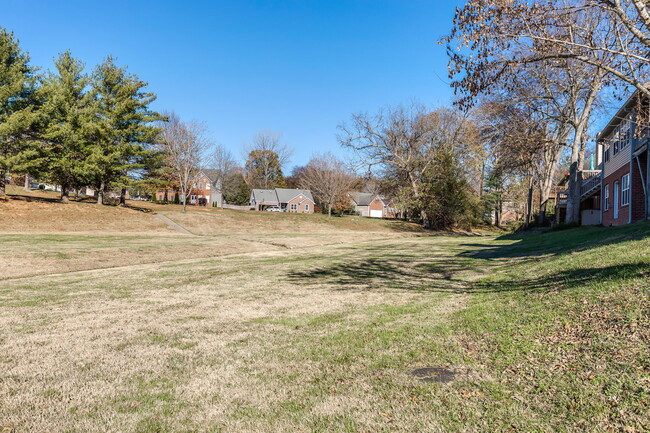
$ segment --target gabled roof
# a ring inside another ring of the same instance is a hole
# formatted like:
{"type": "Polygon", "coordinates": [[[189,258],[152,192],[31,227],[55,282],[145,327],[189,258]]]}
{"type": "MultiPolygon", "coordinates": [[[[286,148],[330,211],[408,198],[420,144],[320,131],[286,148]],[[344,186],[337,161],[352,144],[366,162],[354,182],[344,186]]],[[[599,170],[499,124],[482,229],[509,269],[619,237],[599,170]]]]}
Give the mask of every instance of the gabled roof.
{"type": "Polygon", "coordinates": [[[349,193],[351,198],[356,204],[358,206],[369,206],[375,199],[379,199],[383,202],[380,196],[370,193],[354,192],[349,193]]]}
{"type": "Polygon", "coordinates": [[[287,203],[293,199],[301,195],[306,199],[314,203],[315,203],[310,190],[298,189],[277,188],[272,190],[268,189],[253,189],[252,194],[253,198],[256,203],[287,203]]]}
{"type": "Polygon", "coordinates": [[[287,203],[298,196],[301,195],[313,202],[314,202],[312,195],[310,190],[302,189],[275,188],[277,195],[279,203],[287,203]]]}
{"type": "Polygon", "coordinates": [[[277,195],[275,190],[259,189],[253,189],[252,194],[253,198],[256,203],[279,203],[277,195]]]}
{"type": "Polygon", "coordinates": [[[202,169],[201,171],[205,176],[209,178],[209,179],[214,185],[218,179],[220,174],[220,170],[216,169],[202,169]]]}

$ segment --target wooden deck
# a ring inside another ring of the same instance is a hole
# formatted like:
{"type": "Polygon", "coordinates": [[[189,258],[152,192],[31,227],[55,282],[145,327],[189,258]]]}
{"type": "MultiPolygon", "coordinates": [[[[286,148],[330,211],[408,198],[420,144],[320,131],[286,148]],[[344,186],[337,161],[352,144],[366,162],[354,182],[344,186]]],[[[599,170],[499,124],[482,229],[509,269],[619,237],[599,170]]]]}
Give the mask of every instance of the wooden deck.
{"type": "MultiPolygon", "coordinates": [[[[581,182],[580,189],[581,201],[586,199],[600,192],[601,180],[601,170],[584,170],[580,172],[582,181],[581,182]]],[[[561,186],[554,186],[552,187],[550,199],[554,199],[557,207],[565,207],[568,199],[568,185],[561,186]]]]}

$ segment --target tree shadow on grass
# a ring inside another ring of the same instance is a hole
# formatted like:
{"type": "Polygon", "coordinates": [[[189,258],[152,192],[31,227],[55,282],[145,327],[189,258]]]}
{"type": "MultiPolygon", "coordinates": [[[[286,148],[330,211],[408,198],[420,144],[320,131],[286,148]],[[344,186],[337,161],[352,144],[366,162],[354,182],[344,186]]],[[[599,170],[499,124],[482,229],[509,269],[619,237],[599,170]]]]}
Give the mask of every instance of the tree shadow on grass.
{"type": "Polygon", "coordinates": [[[650,278],[650,262],[646,261],[598,267],[581,268],[561,271],[553,274],[537,277],[528,277],[524,276],[494,281],[486,280],[475,282],[468,288],[468,292],[479,293],[514,292],[528,292],[533,293],[570,290],[595,283],[615,283],[635,278],[650,278]]]}
{"type": "Polygon", "coordinates": [[[528,277],[524,275],[513,278],[492,281],[485,279],[473,282],[462,274],[473,269],[468,264],[453,259],[439,260],[434,262],[411,265],[408,257],[401,260],[385,260],[378,257],[356,261],[336,264],[307,271],[293,271],[288,274],[289,280],[295,283],[333,286],[335,290],[350,291],[367,291],[393,289],[419,292],[460,293],[539,292],[567,290],[596,282],[610,281],[614,282],[631,278],[641,277],[650,278],[650,262],[644,261],[619,265],[573,269],[560,271],[551,275],[528,277]]]}
{"type": "Polygon", "coordinates": [[[421,262],[421,258],[402,255],[398,257],[360,259],[305,271],[292,271],[288,273],[288,279],[293,282],[302,284],[327,285],[334,286],[336,290],[370,290],[393,289],[424,292],[442,291],[447,292],[464,292],[466,283],[461,276],[462,272],[470,270],[467,263],[451,258],[413,264],[417,260],[421,262]]]}
{"type": "Polygon", "coordinates": [[[638,223],[638,224],[619,227],[584,227],[561,231],[533,235],[509,234],[500,237],[496,240],[515,240],[515,243],[491,244],[493,245],[466,243],[461,246],[471,248],[471,250],[458,254],[463,257],[493,261],[512,258],[533,260],[541,256],[561,256],[606,245],[613,245],[623,242],[640,240],[650,236],[650,223],[638,223]]]}
{"type": "Polygon", "coordinates": [[[8,200],[17,201],[31,202],[54,203],[61,203],[60,197],[46,197],[34,196],[15,194],[7,194],[6,197],[8,200]]]}
{"type": "MultiPolygon", "coordinates": [[[[97,205],[97,198],[89,196],[81,196],[77,198],[73,195],[70,196],[70,203],[65,203],[61,201],[60,197],[49,197],[35,196],[16,194],[11,194],[6,196],[8,200],[29,202],[27,203],[35,202],[60,204],[65,205],[75,203],[80,204],[78,203],[97,205]]],[[[141,207],[128,204],[123,208],[145,213],[153,213],[153,210],[149,208],[141,207]]],[[[110,207],[118,207],[119,201],[116,199],[106,198],[103,206],[110,207]]]]}

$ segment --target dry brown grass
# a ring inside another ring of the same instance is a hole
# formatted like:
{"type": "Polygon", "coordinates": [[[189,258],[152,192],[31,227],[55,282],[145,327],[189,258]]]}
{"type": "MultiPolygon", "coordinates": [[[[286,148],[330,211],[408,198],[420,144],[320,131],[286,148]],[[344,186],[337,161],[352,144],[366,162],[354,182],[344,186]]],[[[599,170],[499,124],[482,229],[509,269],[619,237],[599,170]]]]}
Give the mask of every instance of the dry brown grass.
{"type": "Polygon", "coordinates": [[[334,234],[359,232],[384,234],[389,233],[426,233],[418,225],[401,221],[379,220],[356,217],[331,218],[318,214],[307,215],[301,214],[224,210],[214,208],[189,206],[187,213],[181,213],[182,207],[177,205],[135,201],[127,201],[128,208],[120,208],[114,205],[104,206],[95,205],[92,198],[83,197],[80,202],[61,203],[58,199],[58,193],[43,191],[24,192],[21,188],[10,186],[8,199],[0,202],[0,233],[61,233],[116,234],[121,233],[154,234],[177,234],[177,232],[155,217],[156,213],[163,214],[195,235],[254,234],[334,234]]]}
{"type": "MultiPolygon", "coordinates": [[[[459,241],[443,238],[393,239],[377,242],[319,246],[305,249],[282,248],[221,258],[138,266],[5,281],[0,287],[0,402],[0,424],[14,427],[19,431],[150,432],[183,431],[275,432],[318,431],[443,431],[434,419],[424,416],[408,390],[422,387],[407,371],[427,362],[449,362],[431,358],[411,359],[406,365],[390,363],[368,375],[365,363],[346,358],[333,362],[320,353],[336,347],[338,335],[379,332],[402,323],[409,316],[418,321],[419,304],[435,304],[426,314],[428,330],[442,323],[446,315],[462,306],[463,295],[428,291],[438,276],[425,274],[415,282],[406,274],[378,275],[342,285],[335,279],[301,273],[375,260],[387,253],[404,255],[408,262],[397,265],[406,273],[412,264],[450,259],[459,241]],[[390,384],[390,389],[375,393],[372,388],[383,381],[390,384]],[[399,319],[391,315],[399,308],[399,319]],[[426,258],[435,251],[436,259],[426,258]]],[[[401,343],[375,352],[378,356],[400,360],[411,349],[401,343]]],[[[427,330],[415,328],[409,346],[418,347],[427,330]]],[[[440,279],[441,287],[451,287],[448,279],[440,279]]],[[[365,359],[364,347],[358,347],[360,359],[365,359]]]]}
{"type": "Polygon", "coordinates": [[[370,233],[424,233],[423,229],[415,224],[391,220],[379,220],[352,216],[340,217],[329,217],[319,214],[301,214],[243,211],[224,210],[209,208],[198,208],[184,214],[170,207],[170,210],[161,210],[167,216],[195,234],[204,235],[227,233],[258,233],[262,234],[285,233],[297,233],[304,234],[349,232],[347,233],[363,232],[366,236],[370,233]]]}
{"type": "MultiPolygon", "coordinates": [[[[128,266],[138,264],[172,262],[192,262],[201,259],[248,253],[279,251],[335,244],[345,244],[357,242],[358,238],[345,234],[326,234],[292,235],[283,234],[265,235],[241,235],[197,236],[144,234],[140,235],[125,235],[103,234],[99,235],[79,234],[41,234],[35,233],[27,237],[21,234],[0,234],[0,243],[3,247],[2,255],[5,259],[0,261],[0,280],[87,270],[128,266]]],[[[409,237],[408,233],[391,235],[385,233],[381,236],[373,235],[373,239],[409,237]]]]}
{"type": "Polygon", "coordinates": [[[177,233],[157,219],[141,210],[111,206],[99,206],[88,201],[63,204],[56,199],[56,194],[49,192],[35,191],[31,194],[9,195],[7,200],[0,200],[0,233],[7,233],[151,233],[172,234],[177,233]]]}

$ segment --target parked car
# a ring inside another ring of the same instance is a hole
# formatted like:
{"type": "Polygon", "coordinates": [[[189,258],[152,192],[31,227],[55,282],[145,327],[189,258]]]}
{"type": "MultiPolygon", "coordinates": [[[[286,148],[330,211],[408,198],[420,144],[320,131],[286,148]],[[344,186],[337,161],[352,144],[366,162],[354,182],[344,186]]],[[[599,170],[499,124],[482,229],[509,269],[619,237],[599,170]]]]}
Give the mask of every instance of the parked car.
{"type": "Polygon", "coordinates": [[[283,212],[283,210],[278,206],[271,206],[267,208],[266,207],[266,211],[271,212],[283,212]]]}

